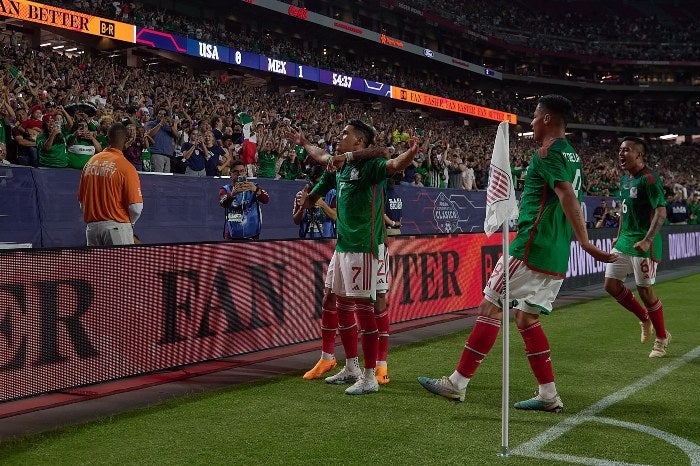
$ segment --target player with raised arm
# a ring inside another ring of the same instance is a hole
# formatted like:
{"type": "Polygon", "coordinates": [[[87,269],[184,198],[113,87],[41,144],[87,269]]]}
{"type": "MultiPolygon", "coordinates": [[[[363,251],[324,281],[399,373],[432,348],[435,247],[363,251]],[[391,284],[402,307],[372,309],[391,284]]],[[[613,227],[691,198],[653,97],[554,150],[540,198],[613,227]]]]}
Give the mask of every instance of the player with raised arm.
{"type": "MultiPolygon", "coordinates": [[[[528,168],[521,199],[518,234],[510,246],[510,295],[515,313],[515,322],[524,341],[527,358],[539,385],[538,393],[533,398],[515,403],[515,409],[559,412],[564,407],[555,387],[549,343],[540,323],[539,314],[549,314],[567,271],[572,231],[583,249],[597,260],[611,263],[617,256],[599,249],[589,241],[585,221],[580,204],[581,196],[582,168],[579,156],[565,137],[566,122],[571,117],[572,107],[569,100],[559,95],[547,95],[539,99],[531,124],[535,140],[541,147],[536,151],[528,168]]],[[[498,336],[502,319],[502,298],[504,290],[503,261],[501,257],[494,269],[485,288],[476,323],[466,343],[454,374],[437,379],[419,376],[418,382],[427,390],[453,400],[464,401],[466,388],[479,365],[492,348],[498,336]]]]}
{"type": "MultiPolygon", "coordinates": [[[[387,176],[403,170],[414,159],[418,147],[417,140],[412,140],[408,150],[392,161],[379,156],[368,160],[354,160],[352,153],[366,148],[374,139],[374,130],[364,123],[354,119],[344,128],[336,150],[343,155],[345,163],[336,173],[327,171],[309,195],[303,193],[301,202],[308,206],[312,205],[329,190],[337,186],[337,240],[336,249],[329,265],[324,296],[322,317],[323,357],[332,352],[336,329],[338,325],[346,357],[346,366],[336,375],[326,378],[326,382],[335,384],[354,383],[346,391],[350,396],[378,391],[376,368],[379,343],[377,317],[384,319],[382,306],[376,306],[371,302],[388,289],[387,262],[382,214],[386,181],[387,176]],[[364,372],[360,370],[357,355],[357,335],[355,315],[359,323],[364,359],[364,372]]],[[[294,141],[304,146],[312,157],[328,163],[332,157],[322,149],[312,146],[301,133],[292,136],[294,141]]]]}
{"type": "Polygon", "coordinates": [[[665,356],[671,336],[665,327],[662,304],[654,292],[653,286],[655,282],[657,265],[661,258],[661,238],[660,231],[666,217],[666,205],[663,188],[659,175],[645,165],[644,158],[647,146],[642,139],[635,137],[625,137],[620,146],[618,155],[621,169],[627,172],[620,180],[620,192],[622,216],[618,229],[618,235],[613,244],[614,250],[619,256],[617,261],[606,266],[604,289],[625,308],[637,316],[641,326],[641,344],[650,340],[652,325],[656,335],[654,346],[648,357],[657,358],[665,356]],[[624,281],[630,272],[634,274],[637,290],[645,306],[641,306],[630,290],[624,286],[624,281]]]}

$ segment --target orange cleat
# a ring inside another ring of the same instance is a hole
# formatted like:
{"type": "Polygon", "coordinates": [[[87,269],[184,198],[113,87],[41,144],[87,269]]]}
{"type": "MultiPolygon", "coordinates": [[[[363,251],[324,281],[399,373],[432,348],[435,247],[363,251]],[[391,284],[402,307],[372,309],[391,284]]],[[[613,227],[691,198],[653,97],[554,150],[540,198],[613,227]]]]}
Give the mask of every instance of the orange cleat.
{"type": "Polygon", "coordinates": [[[377,366],[375,369],[375,373],[377,381],[380,385],[387,384],[390,382],[390,378],[388,375],[388,370],[387,366],[377,366]]]}
{"type": "Polygon", "coordinates": [[[335,358],[328,360],[321,358],[316,364],[313,368],[308,371],[303,375],[303,379],[307,380],[311,380],[320,378],[324,374],[332,370],[337,366],[337,362],[335,358]]]}

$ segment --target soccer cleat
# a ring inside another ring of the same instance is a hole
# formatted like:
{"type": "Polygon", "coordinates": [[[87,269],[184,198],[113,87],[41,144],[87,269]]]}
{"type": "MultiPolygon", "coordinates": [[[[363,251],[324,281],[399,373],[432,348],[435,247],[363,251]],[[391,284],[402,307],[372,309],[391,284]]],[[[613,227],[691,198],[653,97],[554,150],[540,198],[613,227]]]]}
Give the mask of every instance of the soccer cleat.
{"type": "Polygon", "coordinates": [[[333,369],[337,366],[337,362],[335,358],[328,360],[320,358],[314,367],[308,371],[303,375],[303,379],[307,380],[311,380],[320,378],[324,373],[328,372],[333,369]]]}
{"type": "Polygon", "coordinates": [[[649,358],[660,358],[666,356],[667,347],[671,340],[671,336],[670,332],[666,331],[667,339],[662,339],[656,338],[654,344],[653,348],[649,355],[649,358]]]}
{"type": "Polygon", "coordinates": [[[377,392],[379,388],[379,385],[375,377],[368,378],[360,377],[354,384],[346,389],[345,392],[348,395],[360,395],[375,392],[377,392]]]}
{"type": "Polygon", "coordinates": [[[331,384],[339,384],[354,383],[362,377],[362,373],[359,369],[355,371],[351,371],[346,365],[343,369],[336,374],[332,376],[325,378],[325,382],[331,384]]]}
{"type": "Polygon", "coordinates": [[[516,409],[525,410],[536,410],[550,412],[559,412],[563,410],[564,406],[559,396],[557,395],[550,399],[545,399],[538,394],[534,397],[527,400],[517,402],[513,405],[516,409]]]}
{"type": "Polygon", "coordinates": [[[641,336],[640,340],[642,344],[646,343],[649,341],[653,327],[652,323],[650,319],[645,320],[647,321],[640,322],[641,330],[641,336]]]}
{"type": "Polygon", "coordinates": [[[387,366],[376,366],[375,371],[376,379],[379,385],[387,384],[390,382],[390,378],[388,375],[388,370],[387,366]]]}
{"type": "Polygon", "coordinates": [[[444,376],[439,379],[434,379],[426,377],[418,377],[418,382],[427,390],[433,393],[455,401],[463,402],[465,398],[466,389],[459,389],[453,385],[448,376],[444,376]]]}

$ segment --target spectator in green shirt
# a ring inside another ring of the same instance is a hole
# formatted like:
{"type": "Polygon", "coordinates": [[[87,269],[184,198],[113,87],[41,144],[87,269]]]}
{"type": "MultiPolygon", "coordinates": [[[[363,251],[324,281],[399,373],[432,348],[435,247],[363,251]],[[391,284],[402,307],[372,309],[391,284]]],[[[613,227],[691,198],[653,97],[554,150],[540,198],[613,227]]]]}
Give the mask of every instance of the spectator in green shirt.
{"type": "Polygon", "coordinates": [[[42,119],[43,125],[43,131],[38,135],[36,140],[39,156],[39,165],[46,167],[64,168],[68,166],[68,158],[66,150],[66,141],[61,130],[60,123],[56,122],[53,114],[45,114],[42,119]]]}

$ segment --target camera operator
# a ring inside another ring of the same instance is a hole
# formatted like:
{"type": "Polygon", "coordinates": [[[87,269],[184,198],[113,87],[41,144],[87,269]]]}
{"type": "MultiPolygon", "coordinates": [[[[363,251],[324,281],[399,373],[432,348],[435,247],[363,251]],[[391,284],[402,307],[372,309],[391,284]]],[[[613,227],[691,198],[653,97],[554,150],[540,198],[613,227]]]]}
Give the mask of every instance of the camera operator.
{"type": "Polygon", "coordinates": [[[258,239],[261,231],[262,223],[261,203],[266,205],[269,201],[269,194],[257,184],[249,181],[245,178],[246,170],[246,165],[239,159],[232,162],[230,171],[231,183],[223,186],[219,191],[219,203],[226,211],[224,231],[224,239],[229,241],[239,239],[258,239]]]}
{"type": "Polygon", "coordinates": [[[332,189],[326,194],[324,198],[319,198],[316,203],[312,208],[306,208],[301,204],[302,192],[308,194],[318,183],[325,169],[320,165],[314,165],[311,170],[309,176],[309,183],[300,191],[296,194],[294,202],[292,215],[294,223],[299,226],[299,238],[336,238],[336,233],[335,220],[337,219],[336,196],[336,190],[332,189]]]}

